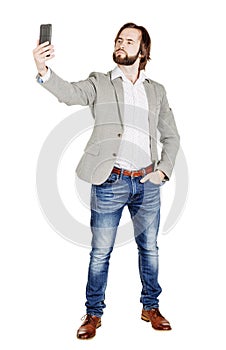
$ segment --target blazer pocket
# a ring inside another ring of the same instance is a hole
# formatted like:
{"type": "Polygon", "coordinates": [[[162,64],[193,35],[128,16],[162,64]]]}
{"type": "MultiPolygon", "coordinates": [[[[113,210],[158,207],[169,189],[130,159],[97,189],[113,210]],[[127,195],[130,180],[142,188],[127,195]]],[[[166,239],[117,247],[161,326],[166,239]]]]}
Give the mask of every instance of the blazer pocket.
{"type": "Polygon", "coordinates": [[[100,152],[100,144],[94,143],[88,143],[84,150],[85,153],[88,153],[94,155],[98,155],[100,152]]]}

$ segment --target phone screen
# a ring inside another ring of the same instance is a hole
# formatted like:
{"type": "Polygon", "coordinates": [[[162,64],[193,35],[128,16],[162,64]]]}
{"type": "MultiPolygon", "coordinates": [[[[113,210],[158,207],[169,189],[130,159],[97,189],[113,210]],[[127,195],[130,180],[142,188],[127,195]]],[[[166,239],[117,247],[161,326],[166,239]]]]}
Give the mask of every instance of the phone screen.
{"type": "Polygon", "coordinates": [[[51,44],[52,29],[52,25],[50,24],[44,24],[40,25],[40,33],[39,44],[41,44],[47,41],[51,44]]]}

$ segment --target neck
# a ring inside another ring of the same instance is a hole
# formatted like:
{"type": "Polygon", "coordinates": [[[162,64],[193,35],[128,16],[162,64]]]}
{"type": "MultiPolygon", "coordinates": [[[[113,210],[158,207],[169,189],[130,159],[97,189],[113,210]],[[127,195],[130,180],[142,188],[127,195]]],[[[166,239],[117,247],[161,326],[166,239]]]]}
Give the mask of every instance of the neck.
{"type": "Polygon", "coordinates": [[[127,79],[128,79],[134,84],[137,80],[139,77],[139,64],[136,64],[136,61],[133,65],[129,66],[122,65],[118,65],[119,67],[123,72],[127,79]]]}

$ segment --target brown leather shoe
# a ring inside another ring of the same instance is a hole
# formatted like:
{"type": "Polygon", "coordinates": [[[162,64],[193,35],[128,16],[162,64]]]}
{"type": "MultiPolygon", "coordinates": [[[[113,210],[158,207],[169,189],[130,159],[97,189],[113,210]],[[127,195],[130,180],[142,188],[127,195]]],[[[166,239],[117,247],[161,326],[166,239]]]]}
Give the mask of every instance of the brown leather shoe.
{"type": "Polygon", "coordinates": [[[152,326],[155,330],[171,330],[171,327],[169,321],[164,318],[161,314],[158,308],[154,308],[156,309],[144,310],[143,308],[142,312],[141,319],[148,322],[151,322],[152,326]]]}
{"type": "Polygon", "coordinates": [[[88,314],[81,319],[83,320],[84,318],[84,321],[79,329],[78,328],[77,334],[77,338],[80,339],[90,339],[94,337],[96,333],[96,329],[100,327],[101,325],[101,318],[88,314]]]}

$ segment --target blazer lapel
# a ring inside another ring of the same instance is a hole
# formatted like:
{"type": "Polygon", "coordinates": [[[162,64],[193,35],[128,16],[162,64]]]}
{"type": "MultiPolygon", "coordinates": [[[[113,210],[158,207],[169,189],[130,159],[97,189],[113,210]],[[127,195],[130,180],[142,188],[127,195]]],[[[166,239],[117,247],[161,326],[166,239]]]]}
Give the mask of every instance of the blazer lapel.
{"type": "Polygon", "coordinates": [[[122,82],[121,78],[117,78],[113,80],[111,80],[111,81],[114,88],[115,95],[116,101],[118,105],[119,115],[122,126],[123,126],[124,114],[124,94],[122,82]]]}

